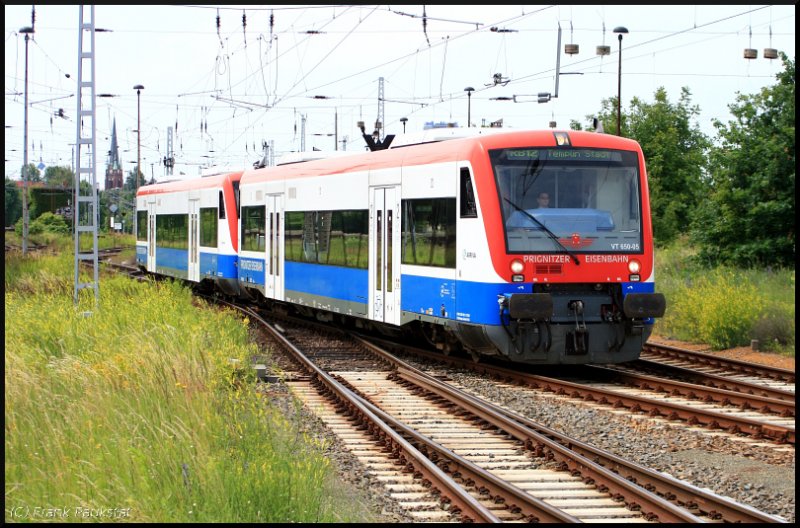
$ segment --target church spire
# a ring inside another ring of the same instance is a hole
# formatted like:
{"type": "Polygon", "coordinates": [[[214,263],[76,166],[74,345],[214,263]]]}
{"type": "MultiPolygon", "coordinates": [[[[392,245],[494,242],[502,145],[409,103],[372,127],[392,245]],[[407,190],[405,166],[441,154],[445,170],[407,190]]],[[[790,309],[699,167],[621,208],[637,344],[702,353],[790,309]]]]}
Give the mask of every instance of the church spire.
{"type": "Polygon", "coordinates": [[[123,173],[119,155],[116,128],[116,118],[114,118],[112,129],[111,145],[108,154],[108,161],[106,169],[105,188],[106,190],[123,187],[123,173]]]}
{"type": "Polygon", "coordinates": [[[110,149],[109,167],[114,170],[121,169],[121,165],[119,157],[119,152],[117,139],[116,126],[116,118],[114,118],[112,130],[111,146],[110,149]]]}

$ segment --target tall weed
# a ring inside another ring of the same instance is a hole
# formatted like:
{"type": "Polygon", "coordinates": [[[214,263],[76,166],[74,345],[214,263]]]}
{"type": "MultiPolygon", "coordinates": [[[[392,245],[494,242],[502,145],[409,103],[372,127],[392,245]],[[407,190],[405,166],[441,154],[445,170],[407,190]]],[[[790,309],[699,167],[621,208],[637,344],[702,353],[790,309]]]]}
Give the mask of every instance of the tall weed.
{"type": "Polygon", "coordinates": [[[724,267],[709,269],[695,261],[693,249],[681,243],[656,251],[656,287],[667,297],[667,311],[664,317],[656,323],[656,332],[687,341],[706,343],[716,349],[750,345],[752,339],[758,339],[762,349],[794,355],[795,337],[794,313],[795,271],[785,269],[743,269],[724,267]]]}
{"type": "Polygon", "coordinates": [[[5,306],[5,441],[6,521],[48,520],[34,513],[68,508],[68,516],[49,520],[77,520],[78,510],[107,516],[91,518],[96,521],[120,520],[146,522],[339,522],[360,519],[357,507],[349,507],[332,483],[332,472],[322,444],[305,437],[253,390],[253,374],[247,366],[257,350],[248,341],[247,324],[231,313],[194,307],[191,293],[176,282],[139,283],[123,277],[101,278],[99,305],[87,316],[72,304],[71,255],[7,260],[5,306]]]}

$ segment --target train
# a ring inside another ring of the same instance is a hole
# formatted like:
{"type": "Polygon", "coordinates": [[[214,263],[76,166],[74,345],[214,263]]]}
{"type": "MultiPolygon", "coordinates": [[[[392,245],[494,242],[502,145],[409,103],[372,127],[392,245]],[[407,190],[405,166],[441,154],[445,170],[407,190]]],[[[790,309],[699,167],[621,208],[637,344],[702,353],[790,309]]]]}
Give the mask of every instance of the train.
{"type": "Polygon", "coordinates": [[[181,280],[274,309],[392,337],[424,340],[445,353],[464,351],[477,360],[489,356],[534,365],[622,363],[638,358],[657,318],[665,315],[666,298],[655,290],[653,241],[645,160],[640,145],[634,140],[597,132],[564,130],[513,130],[473,128],[386,137],[383,142],[367,141],[370,148],[364,152],[294,153],[270,166],[139,187],[137,195],[136,263],[146,272],[181,280]]]}

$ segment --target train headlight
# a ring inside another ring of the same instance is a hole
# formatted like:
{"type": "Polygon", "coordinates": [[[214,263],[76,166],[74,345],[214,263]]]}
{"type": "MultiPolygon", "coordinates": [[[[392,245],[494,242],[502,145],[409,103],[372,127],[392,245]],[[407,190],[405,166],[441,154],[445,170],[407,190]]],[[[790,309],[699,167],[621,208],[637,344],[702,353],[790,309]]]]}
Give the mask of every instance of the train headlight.
{"type": "Polygon", "coordinates": [[[628,264],[628,268],[630,273],[629,277],[629,281],[633,282],[637,282],[641,280],[639,273],[641,269],[641,265],[638,260],[632,259],[628,264]]]}
{"type": "Polygon", "coordinates": [[[510,268],[512,272],[512,282],[524,282],[524,276],[522,273],[524,269],[524,263],[518,259],[513,259],[510,265],[510,268]]]}

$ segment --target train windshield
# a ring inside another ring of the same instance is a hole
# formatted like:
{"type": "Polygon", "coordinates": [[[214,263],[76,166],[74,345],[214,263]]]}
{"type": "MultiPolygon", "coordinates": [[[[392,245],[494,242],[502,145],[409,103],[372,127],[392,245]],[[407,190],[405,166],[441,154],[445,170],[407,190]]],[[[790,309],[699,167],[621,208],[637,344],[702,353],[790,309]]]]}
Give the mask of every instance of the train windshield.
{"type": "Polygon", "coordinates": [[[601,149],[562,148],[518,148],[493,150],[489,152],[499,194],[508,253],[546,253],[550,252],[589,253],[593,252],[638,253],[642,251],[641,195],[637,152],[601,149]]]}

